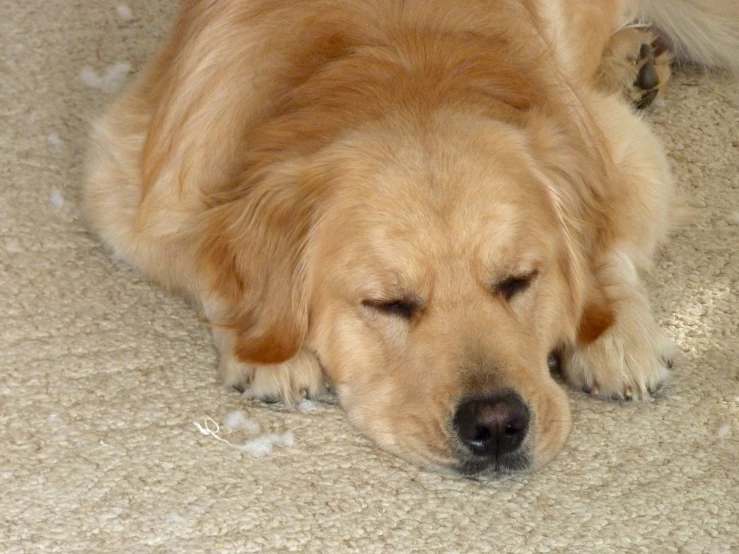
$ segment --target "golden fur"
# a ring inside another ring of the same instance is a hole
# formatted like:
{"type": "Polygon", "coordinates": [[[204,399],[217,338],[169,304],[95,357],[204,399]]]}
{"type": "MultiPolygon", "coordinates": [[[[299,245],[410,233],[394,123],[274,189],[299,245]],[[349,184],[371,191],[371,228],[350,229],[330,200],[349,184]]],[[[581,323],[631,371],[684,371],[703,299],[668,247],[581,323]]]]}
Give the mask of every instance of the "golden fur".
{"type": "Polygon", "coordinates": [[[90,224],[117,252],[161,284],[197,299],[214,333],[223,380],[255,397],[289,401],[323,393],[325,376],[354,423],[382,447],[421,464],[473,473],[482,469],[455,438],[451,418],[460,400],[507,388],[519,394],[533,415],[520,457],[510,463],[490,462],[499,471],[542,466],[562,448],[571,424],[566,396],[547,369],[550,352],[563,350],[565,377],[573,384],[606,396],[643,398],[664,379],[671,347],[652,317],[640,277],[668,229],[672,182],[660,144],[630,106],[597,84],[602,57],[625,9],[618,0],[504,1],[420,0],[236,0],[228,2],[189,0],[164,50],[94,128],[85,197],[90,224]]]}

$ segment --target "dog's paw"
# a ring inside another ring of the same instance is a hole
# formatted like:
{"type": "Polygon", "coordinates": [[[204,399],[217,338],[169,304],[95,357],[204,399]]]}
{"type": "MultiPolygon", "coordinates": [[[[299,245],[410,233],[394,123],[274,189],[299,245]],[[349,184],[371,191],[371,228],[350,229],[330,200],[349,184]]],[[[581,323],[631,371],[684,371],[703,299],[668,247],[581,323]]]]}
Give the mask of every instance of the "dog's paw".
{"type": "Polygon", "coordinates": [[[567,380],[574,386],[592,395],[607,399],[628,400],[647,400],[661,388],[669,374],[677,349],[665,334],[650,317],[644,321],[618,321],[602,335],[592,343],[572,348],[565,357],[563,369],[567,380]]]}
{"type": "Polygon", "coordinates": [[[661,40],[656,39],[650,43],[642,43],[639,50],[639,55],[633,63],[636,70],[636,77],[627,93],[637,109],[645,109],[653,103],[671,76],[670,65],[672,61],[672,55],[666,48],[661,40]]]}
{"type": "Polygon", "coordinates": [[[326,393],[326,386],[321,366],[316,357],[307,351],[301,351],[296,357],[282,364],[257,366],[242,363],[230,356],[222,356],[219,369],[221,378],[225,386],[232,388],[242,393],[247,397],[269,403],[283,402],[288,405],[293,405],[306,398],[317,398],[326,393]]]}
{"type": "Polygon", "coordinates": [[[660,96],[671,76],[671,67],[673,56],[662,39],[651,30],[638,28],[625,28],[613,35],[605,51],[598,75],[598,81],[603,88],[623,94],[638,109],[646,109],[660,96]]]}

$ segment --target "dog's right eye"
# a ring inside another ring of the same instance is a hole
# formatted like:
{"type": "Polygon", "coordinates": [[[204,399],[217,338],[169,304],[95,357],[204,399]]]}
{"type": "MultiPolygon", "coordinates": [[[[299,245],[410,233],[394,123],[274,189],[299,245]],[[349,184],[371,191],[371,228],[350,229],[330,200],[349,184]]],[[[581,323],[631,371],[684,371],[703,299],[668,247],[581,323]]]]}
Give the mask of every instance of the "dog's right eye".
{"type": "Polygon", "coordinates": [[[504,279],[495,286],[496,291],[504,297],[506,301],[510,302],[515,297],[528,289],[533,279],[537,276],[537,272],[534,271],[528,274],[519,276],[514,276],[504,279]]]}
{"type": "Polygon", "coordinates": [[[406,300],[364,300],[361,304],[385,315],[399,317],[410,321],[418,311],[419,307],[417,302],[406,300]]]}

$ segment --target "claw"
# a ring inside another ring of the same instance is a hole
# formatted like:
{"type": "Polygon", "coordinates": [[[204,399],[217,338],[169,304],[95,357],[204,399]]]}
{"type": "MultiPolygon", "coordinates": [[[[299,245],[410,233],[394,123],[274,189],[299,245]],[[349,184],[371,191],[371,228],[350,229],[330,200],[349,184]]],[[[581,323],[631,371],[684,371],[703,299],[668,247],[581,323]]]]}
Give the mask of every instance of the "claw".
{"type": "Polygon", "coordinates": [[[548,365],[550,372],[556,373],[561,371],[561,357],[558,351],[552,351],[549,356],[547,362],[548,360],[548,365]]]}
{"type": "Polygon", "coordinates": [[[654,89],[646,92],[642,97],[636,104],[636,108],[641,110],[645,109],[651,105],[657,97],[658,93],[658,89],[654,89]]]}

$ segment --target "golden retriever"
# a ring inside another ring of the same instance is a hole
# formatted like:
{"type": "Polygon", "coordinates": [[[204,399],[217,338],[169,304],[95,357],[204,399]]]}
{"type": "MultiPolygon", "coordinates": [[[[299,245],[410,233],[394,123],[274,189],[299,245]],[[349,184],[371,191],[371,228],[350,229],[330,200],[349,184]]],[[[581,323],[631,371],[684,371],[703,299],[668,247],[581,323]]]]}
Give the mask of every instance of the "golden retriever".
{"type": "Polygon", "coordinates": [[[665,380],[674,348],[653,319],[641,277],[669,228],[674,192],[668,164],[660,144],[635,109],[651,103],[669,76],[670,50],[706,65],[739,67],[739,30],[734,3],[702,0],[236,0],[188,0],[163,51],[93,128],[84,201],[91,225],[108,245],[159,283],[196,299],[214,334],[223,382],[252,397],[290,402],[322,394],[329,382],[352,422],[381,447],[424,466],[467,474],[537,468],[551,460],[564,444],[570,427],[569,402],[549,370],[559,352],[566,381],[597,396],[645,399],[665,380]],[[655,24],[650,28],[628,25],[641,20],[655,24]]]}

